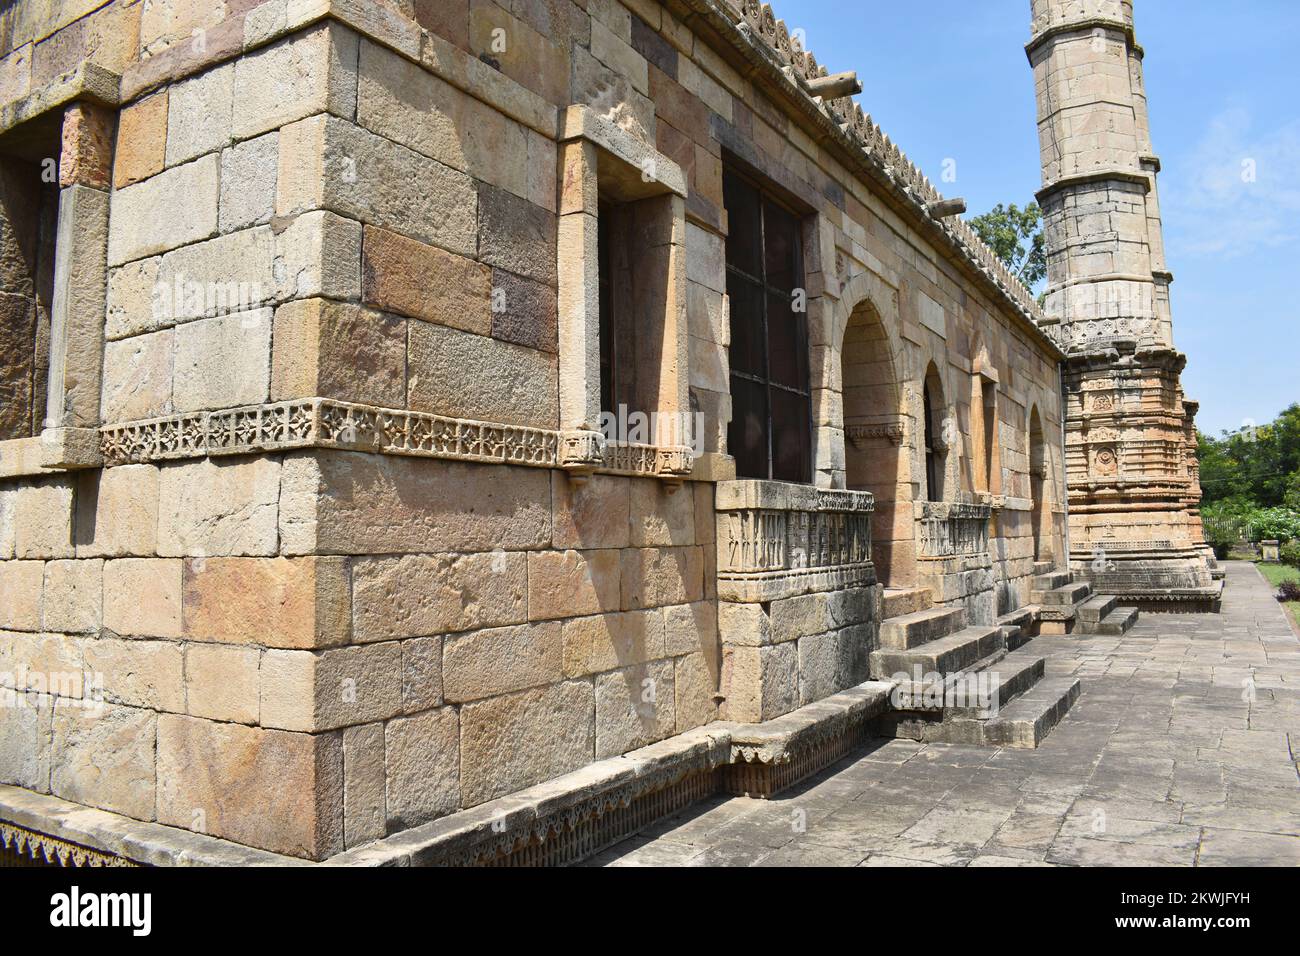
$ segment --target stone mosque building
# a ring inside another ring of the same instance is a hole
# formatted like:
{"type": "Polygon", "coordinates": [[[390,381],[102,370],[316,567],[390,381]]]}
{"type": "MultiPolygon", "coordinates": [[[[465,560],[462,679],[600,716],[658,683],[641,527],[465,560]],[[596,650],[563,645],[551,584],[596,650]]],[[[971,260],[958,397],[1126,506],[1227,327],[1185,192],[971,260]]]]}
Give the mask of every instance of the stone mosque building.
{"type": "Polygon", "coordinates": [[[1028,55],[1037,92],[1049,278],[1042,308],[859,105],[854,73],[830,73],[754,0],[17,0],[0,11],[0,695],[0,852],[7,860],[85,865],[328,861],[339,865],[571,862],[713,792],[771,796],[878,736],[1034,748],[1078,697],[1078,679],[1046,673],[1033,636],[1125,632],[1139,612],[1216,609],[1222,581],[1200,531],[1193,403],[1181,393],[1139,47],[1128,0],[1034,0],[1028,55]]]}

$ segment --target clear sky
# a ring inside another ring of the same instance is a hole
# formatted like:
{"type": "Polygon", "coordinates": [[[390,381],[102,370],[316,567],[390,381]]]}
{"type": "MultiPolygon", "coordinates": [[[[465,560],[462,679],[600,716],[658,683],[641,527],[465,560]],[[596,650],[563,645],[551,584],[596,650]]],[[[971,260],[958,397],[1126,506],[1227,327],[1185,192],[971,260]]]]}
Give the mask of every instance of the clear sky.
{"type": "MultiPolygon", "coordinates": [[[[1294,42],[1300,31],[1300,3],[1295,0],[1134,0],[1136,33],[1146,52],[1144,64],[1154,148],[1163,163],[1159,183],[1168,266],[1176,278],[1172,290],[1175,345],[1189,356],[1183,382],[1187,396],[1202,402],[1197,425],[1210,434],[1268,420],[1300,397],[1300,295],[1289,281],[1300,272],[1300,61],[1294,42]],[[1242,179],[1247,160],[1253,161],[1254,181],[1242,179]]],[[[775,0],[774,9],[792,30],[803,29],[807,47],[831,72],[856,68],[865,88],[858,101],[946,196],[964,196],[970,216],[1000,203],[1026,204],[1041,185],[1032,76],[1023,48],[1029,37],[1030,0],[924,0],[903,4],[881,0],[775,0]],[[946,159],[955,161],[956,182],[942,182],[946,159]]]]}

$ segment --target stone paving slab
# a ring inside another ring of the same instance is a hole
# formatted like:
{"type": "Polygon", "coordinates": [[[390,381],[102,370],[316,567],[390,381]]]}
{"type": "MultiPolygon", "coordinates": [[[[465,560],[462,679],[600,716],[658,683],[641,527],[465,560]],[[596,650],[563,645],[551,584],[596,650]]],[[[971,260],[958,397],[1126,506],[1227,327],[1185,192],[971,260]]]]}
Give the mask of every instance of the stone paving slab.
{"type": "Polygon", "coordinates": [[[1047,675],[1081,678],[1082,697],[1036,751],[882,739],[773,800],[722,797],[706,800],[585,862],[589,865],[924,866],[1300,866],[1300,644],[1266,583],[1251,564],[1228,563],[1222,614],[1144,614],[1125,636],[1039,636],[1030,646],[1047,660],[1047,675]]]}

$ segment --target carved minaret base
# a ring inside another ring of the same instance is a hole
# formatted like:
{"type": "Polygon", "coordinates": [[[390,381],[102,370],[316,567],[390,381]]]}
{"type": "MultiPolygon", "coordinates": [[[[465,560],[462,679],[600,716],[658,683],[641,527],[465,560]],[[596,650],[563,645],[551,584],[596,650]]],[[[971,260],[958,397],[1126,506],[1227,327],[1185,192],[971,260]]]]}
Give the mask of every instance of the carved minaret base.
{"type": "Polygon", "coordinates": [[[1185,400],[1179,380],[1186,358],[1173,347],[1169,292],[1172,276],[1165,267],[1156,184],[1159,162],[1151,150],[1142,73],[1142,52],[1134,37],[1131,2],[1121,0],[1033,0],[1033,36],[1026,49],[1035,74],[1044,185],[1037,197],[1043,210],[1048,269],[1046,304],[1051,333],[1068,355],[1063,370],[1071,570],[1100,592],[1118,594],[1124,603],[1155,610],[1217,610],[1222,582],[1202,532],[1194,418],[1197,405],[1185,400]]]}

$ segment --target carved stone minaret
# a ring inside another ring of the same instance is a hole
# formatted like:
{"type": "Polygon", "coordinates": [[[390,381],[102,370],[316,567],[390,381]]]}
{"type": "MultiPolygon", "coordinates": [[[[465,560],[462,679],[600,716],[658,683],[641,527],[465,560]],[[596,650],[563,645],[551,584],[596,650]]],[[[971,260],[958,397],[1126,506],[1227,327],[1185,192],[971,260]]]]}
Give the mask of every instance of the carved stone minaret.
{"type": "Polygon", "coordinates": [[[1193,403],[1184,399],[1179,377],[1187,359],[1174,349],[1169,293],[1172,277],[1165,265],[1156,182],[1161,163],[1152,151],[1142,70],[1143,49],[1135,41],[1131,0],[1032,0],[1032,37],[1026,49],[1034,70],[1043,184],[1037,196],[1043,211],[1048,270],[1046,297],[1047,328],[1068,355],[1063,371],[1071,568],[1102,592],[1119,594],[1123,602],[1159,609],[1216,608],[1221,585],[1201,530],[1193,403]]]}

